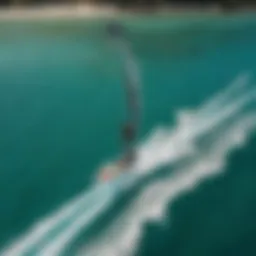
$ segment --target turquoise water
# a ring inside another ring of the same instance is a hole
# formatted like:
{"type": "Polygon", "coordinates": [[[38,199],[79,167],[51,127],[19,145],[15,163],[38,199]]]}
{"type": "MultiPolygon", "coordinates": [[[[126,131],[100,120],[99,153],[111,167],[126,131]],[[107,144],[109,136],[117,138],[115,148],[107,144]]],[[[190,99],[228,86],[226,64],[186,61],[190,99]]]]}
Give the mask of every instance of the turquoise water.
{"type": "MultiPolygon", "coordinates": [[[[108,160],[116,157],[121,149],[120,128],[123,122],[125,110],[120,61],[117,53],[104,33],[105,20],[95,21],[77,21],[0,23],[0,73],[1,77],[0,96],[1,125],[0,130],[0,163],[1,169],[0,190],[1,213],[0,224],[0,244],[2,248],[9,246],[17,248],[17,243],[28,234],[36,237],[33,225],[47,216],[52,216],[71,200],[90,191],[97,169],[108,160]]],[[[131,190],[125,191],[121,199],[114,198],[123,191],[113,183],[111,190],[100,186],[89,200],[80,203],[81,209],[75,211],[72,216],[58,223],[55,230],[47,232],[41,242],[28,242],[24,255],[39,255],[39,250],[44,248],[47,255],[59,255],[48,249],[49,241],[54,248],[62,248],[61,253],[68,255],[80,254],[89,255],[89,241],[96,242],[96,255],[126,255],[129,249],[124,247],[123,251],[114,250],[122,236],[133,224],[140,232],[140,243],[133,243],[131,238],[123,238],[128,247],[136,247],[132,253],[140,255],[255,255],[256,222],[254,158],[256,145],[255,137],[251,136],[244,147],[230,154],[228,147],[225,157],[226,166],[219,168],[226,173],[204,180],[204,176],[197,178],[200,186],[174,198],[160,204],[167,207],[168,221],[162,225],[153,221],[143,226],[137,223],[148,221],[146,205],[151,204],[155,210],[166,192],[165,186],[170,187],[180,183],[171,177],[169,185],[160,184],[157,198],[144,205],[143,200],[136,209],[132,208],[140,194],[153,186],[160,177],[155,177],[131,190]],[[64,242],[59,240],[60,235],[82,216],[86,217],[91,209],[95,218],[86,225],[79,224],[80,232],[64,242]],[[118,230],[118,238],[105,242],[106,233],[112,238],[112,226],[118,230]],[[107,248],[100,251],[102,243],[113,249],[107,254],[107,248]],[[128,228],[115,224],[118,219],[128,228]],[[109,210],[104,204],[108,205],[113,204],[109,210]],[[142,216],[139,222],[136,216],[142,216]]],[[[122,19],[129,29],[129,37],[138,62],[143,83],[144,111],[143,125],[140,134],[141,140],[150,141],[150,135],[162,127],[168,130],[178,125],[177,111],[197,108],[203,102],[214,97],[215,93],[222,90],[245,72],[256,75],[256,18],[248,15],[227,17],[214,16],[204,17],[139,17],[122,19]]],[[[242,119],[255,112],[255,105],[246,97],[248,105],[230,119],[225,117],[213,131],[208,129],[206,134],[199,132],[199,151],[196,155],[179,162],[188,170],[188,178],[193,165],[207,155],[214,156],[213,162],[219,162],[214,148],[215,142],[222,141],[235,131],[232,125],[247,123],[242,119]]],[[[242,89],[236,94],[232,94],[213,110],[204,113],[190,129],[200,129],[212,117],[219,117],[232,102],[239,106],[237,99],[242,99],[246,89],[242,89]]],[[[158,159],[157,153],[166,144],[160,144],[159,149],[151,152],[151,158],[158,159]]],[[[255,81],[253,76],[249,82],[252,89],[255,81]]],[[[10,255],[22,255],[19,249],[10,255]]],[[[208,161],[206,170],[211,169],[208,161]]],[[[152,169],[159,169],[158,164],[152,169]]],[[[171,165],[170,170],[177,169],[171,165]]]]}

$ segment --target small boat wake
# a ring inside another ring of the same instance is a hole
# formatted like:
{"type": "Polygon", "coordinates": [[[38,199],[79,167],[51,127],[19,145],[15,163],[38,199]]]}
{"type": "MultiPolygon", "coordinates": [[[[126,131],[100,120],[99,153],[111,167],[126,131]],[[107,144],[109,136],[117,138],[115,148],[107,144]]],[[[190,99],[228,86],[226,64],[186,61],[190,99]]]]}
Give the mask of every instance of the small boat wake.
{"type": "Polygon", "coordinates": [[[256,110],[255,106],[256,90],[250,83],[250,76],[247,72],[240,75],[232,84],[212,98],[204,103],[194,110],[178,112],[177,124],[174,128],[160,127],[156,129],[143,141],[138,146],[138,158],[135,164],[134,169],[107,183],[95,183],[89,189],[51,214],[47,218],[40,220],[26,232],[1,251],[1,255],[11,256],[20,255],[62,255],[77,238],[81,233],[85,231],[104,214],[121,193],[128,191],[142,180],[152,174],[161,172],[161,167],[174,166],[174,171],[172,170],[169,175],[162,178],[153,179],[140,189],[133,201],[126,206],[124,211],[115,218],[113,222],[96,237],[85,243],[78,253],[82,255],[126,256],[132,255],[138,250],[139,242],[143,234],[143,224],[150,220],[159,221],[164,219],[166,207],[181,194],[193,188],[202,180],[224,170],[227,155],[233,149],[244,145],[249,134],[256,127],[256,110]],[[182,163],[176,167],[176,163],[182,163]]]}

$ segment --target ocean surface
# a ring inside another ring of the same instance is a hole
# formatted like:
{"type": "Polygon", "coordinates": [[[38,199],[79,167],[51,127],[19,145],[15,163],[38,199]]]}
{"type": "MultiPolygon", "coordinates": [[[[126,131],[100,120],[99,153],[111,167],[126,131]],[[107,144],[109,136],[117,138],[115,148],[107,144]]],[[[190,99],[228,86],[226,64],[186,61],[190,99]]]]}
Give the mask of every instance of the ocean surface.
{"type": "Polygon", "coordinates": [[[133,50],[141,80],[143,100],[143,118],[137,144],[138,156],[134,169],[107,183],[97,183],[96,177],[100,168],[117,159],[122,151],[121,128],[125,120],[125,97],[123,86],[122,64],[118,52],[104,30],[107,20],[53,21],[1,21],[0,26],[0,200],[0,255],[35,255],[146,256],[166,255],[185,256],[243,256],[256,255],[256,106],[256,18],[254,14],[241,15],[142,16],[119,18],[128,29],[127,37],[133,50]]]}

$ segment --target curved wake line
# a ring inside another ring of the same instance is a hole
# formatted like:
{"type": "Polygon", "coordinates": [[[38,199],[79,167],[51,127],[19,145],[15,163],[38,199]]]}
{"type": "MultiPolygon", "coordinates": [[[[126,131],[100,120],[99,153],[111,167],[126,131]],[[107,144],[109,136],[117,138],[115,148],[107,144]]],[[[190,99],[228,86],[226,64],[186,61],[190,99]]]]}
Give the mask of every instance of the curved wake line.
{"type": "MultiPolygon", "coordinates": [[[[197,138],[212,131],[216,127],[224,123],[241,112],[243,108],[254,100],[255,96],[255,91],[250,91],[246,93],[240,93],[241,88],[245,87],[248,80],[247,76],[242,74],[237,80],[221,93],[214,98],[204,104],[189,117],[189,122],[184,123],[180,122],[174,130],[158,129],[151,135],[149,139],[139,146],[139,160],[135,165],[136,173],[133,174],[133,178],[129,184],[132,185],[149,172],[163,164],[172,163],[178,160],[195,154],[195,150],[194,143],[197,138]],[[239,99],[232,97],[239,92],[240,96],[239,99]]],[[[1,252],[1,255],[12,256],[25,254],[29,251],[37,250],[37,255],[59,255],[66,246],[78,235],[82,228],[84,229],[94,221],[108,206],[114,199],[116,194],[123,190],[116,187],[115,180],[113,183],[104,185],[100,184],[79,196],[47,218],[39,222],[10,246],[1,252]],[[51,233],[56,233],[53,238],[51,233]]],[[[127,183],[121,180],[121,186],[127,187],[127,183]]]]}
{"type": "MultiPolygon", "coordinates": [[[[74,217],[76,213],[82,210],[85,215],[87,215],[86,207],[88,201],[92,201],[97,202],[98,199],[100,199],[99,205],[103,205],[103,202],[108,201],[114,196],[113,191],[109,187],[103,186],[99,187],[97,186],[87,193],[79,196],[73,200],[65,206],[60,208],[60,210],[51,216],[39,222],[27,232],[27,235],[21,237],[15,244],[16,245],[11,244],[9,248],[0,253],[0,255],[4,255],[8,256],[19,255],[25,254],[29,250],[36,245],[38,246],[47,235],[61,224],[69,219],[74,217]]],[[[94,209],[97,209],[97,205],[96,205],[94,209]]]]}
{"type": "Polygon", "coordinates": [[[107,200],[102,201],[101,199],[99,204],[98,204],[85,214],[83,214],[76,219],[74,221],[70,226],[68,230],[68,232],[64,232],[60,234],[54,242],[49,244],[45,249],[40,252],[37,253],[37,255],[45,256],[54,255],[59,255],[63,248],[63,244],[67,244],[73,237],[77,232],[77,230],[81,228],[81,223],[83,227],[84,226],[91,223],[95,218],[97,218],[98,214],[102,212],[102,209],[105,209],[106,205],[107,207],[111,199],[110,197],[108,200],[107,200]]]}
{"type": "Polygon", "coordinates": [[[227,101],[233,101],[235,96],[236,97],[240,97],[240,93],[244,93],[244,90],[247,85],[249,85],[250,80],[252,79],[252,75],[251,73],[247,71],[240,74],[233,82],[232,84],[225,89],[215,95],[212,100],[208,101],[200,107],[204,110],[199,114],[202,115],[207,114],[211,112],[218,111],[220,106],[227,103],[227,101]]]}

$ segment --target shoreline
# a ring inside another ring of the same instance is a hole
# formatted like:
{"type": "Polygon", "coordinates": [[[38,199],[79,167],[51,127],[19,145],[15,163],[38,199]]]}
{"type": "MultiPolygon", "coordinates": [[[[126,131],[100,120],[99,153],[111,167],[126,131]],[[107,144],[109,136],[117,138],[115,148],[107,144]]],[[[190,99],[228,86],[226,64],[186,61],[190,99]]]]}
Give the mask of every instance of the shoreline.
{"type": "Polygon", "coordinates": [[[62,4],[60,5],[48,5],[23,7],[21,6],[0,9],[0,21],[25,20],[32,20],[73,19],[96,18],[114,18],[119,16],[142,15],[179,15],[183,14],[214,15],[227,15],[247,13],[252,13],[256,12],[255,6],[244,6],[241,8],[228,11],[223,11],[220,6],[214,5],[202,6],[196,5],[174,6],[176,5],[158,6],[150,8],[144,7],[131,7],[123,8],[113,5],[103,5],[81,4],[74,4],[66,5],[62,4]]]}
{"type": "Polygon", "coordinates": [[[112,6],[100,6],[84,4],[73,4],[71,5],[56,5],[24,7],[16,7],[4,8],[0,9],[0,21],[7,20],[5,21],[18,20],[28,20],[33,19],[39,20],[44,19],[42,20],[51,19],[63,19],[61,18],[70,19],[95,18],[102,17],[113,17],[118,13],[116,7],[112,6]]]}

